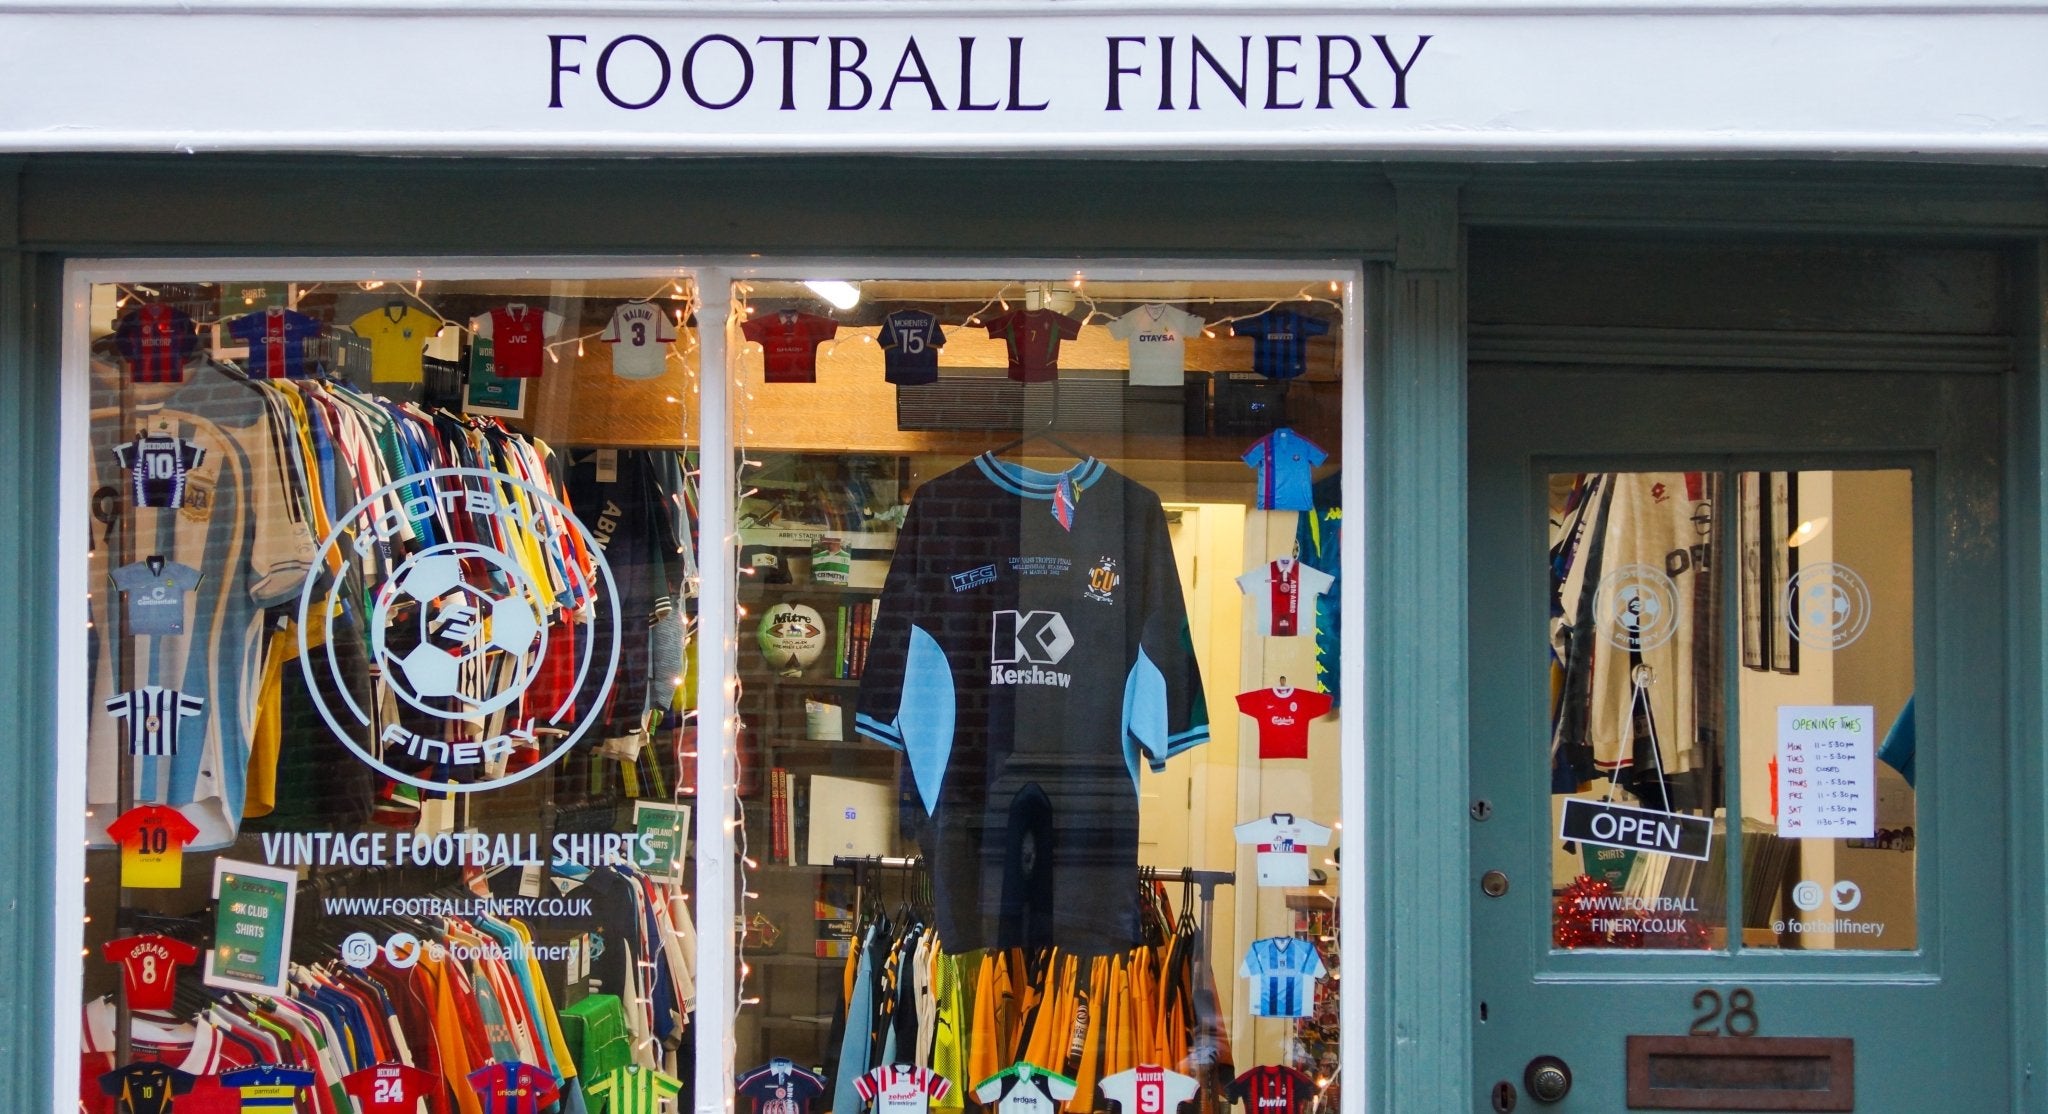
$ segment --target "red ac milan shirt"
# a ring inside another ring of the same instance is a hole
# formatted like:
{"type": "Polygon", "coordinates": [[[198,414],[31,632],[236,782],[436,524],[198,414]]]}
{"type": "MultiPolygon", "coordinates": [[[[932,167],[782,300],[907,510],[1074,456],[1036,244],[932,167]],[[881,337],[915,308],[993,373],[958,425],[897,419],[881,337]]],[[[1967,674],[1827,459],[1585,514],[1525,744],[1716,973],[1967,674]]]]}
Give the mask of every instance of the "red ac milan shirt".
{"type": "Polygon", "coordinates": [[[1250,1069],[1236,1078],[1226,1089],[1227,1097],[1243,1105],[1245,1114],[1296,1114],[1312,1101],[1317,1092],[1314,1080],[1294,1068],[1277,1065],[1264,1065],[1250,1069]]]}
{"type": "Polygon", "coordinates": [[[992,338],[1003,339],[1007,343],[1009,378],[1025,382],[1042,381],[1056,378],[1058,353],[1063,339],[1069,340],[1078,338],[1082,322],[1049,309],[1014,310],[990,320],[986,329],[992,338]]]}
{"type": "Polygon", "coordinates": [[[746,339],[760,344],[763,348],[765,381],[772,383],[807,383],[816,381],[816,350],[818,345],[836,335],[838,323],[830,318],[786,310],[745,321],[742,325],[742,332],[746,339]]]}
{"type": "Polygon", "coordinates": [[[158,934],[147,934],[108,941],[103,948],[103,957],[106,961],[120,965],[130,1008],[141,1010],[161,1010],[171,1007],[177,967],[195,964],[199,952],[190,944],[158,934]]]}
{"type": "Polygon", "coordinates": [[[1240,710],[1258,721],[1260,759],[1306,758],[1309,722],[1331,710],[1332,700],[1329,694],[1292,687],[1259,689],[1239,694],[1237,700],[1240,710]]]}
{"type": "Polygon", "coordinates": [[[170,305],[145,304],[137,307],[120,318],[113,333],[116,347],[128,367],[134,383],[178,383],[184,380],[184,367],[200,349],[193,320],[185,313],[170,305]]]}

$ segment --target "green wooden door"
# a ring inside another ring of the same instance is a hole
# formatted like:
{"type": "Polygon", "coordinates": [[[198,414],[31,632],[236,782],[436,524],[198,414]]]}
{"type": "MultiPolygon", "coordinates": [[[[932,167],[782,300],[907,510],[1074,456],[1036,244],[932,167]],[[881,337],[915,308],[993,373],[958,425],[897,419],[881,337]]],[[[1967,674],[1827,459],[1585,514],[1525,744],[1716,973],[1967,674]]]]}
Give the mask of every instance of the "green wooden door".
{"type": "Polygon", "coordinates": [[[2002,385],[1996,376],[1475,368],[1471,388],[1471,854],[1475,1110],[1814,1109],[1917,1112],[2010,1110],[2006,774],[2002,385]],[[1538,1093],[1560,1077],[1532,1078],[1530,1063],[1547,1055],[1570,1071],[1570,1091],[1552,1103],[1538,1093]]]}

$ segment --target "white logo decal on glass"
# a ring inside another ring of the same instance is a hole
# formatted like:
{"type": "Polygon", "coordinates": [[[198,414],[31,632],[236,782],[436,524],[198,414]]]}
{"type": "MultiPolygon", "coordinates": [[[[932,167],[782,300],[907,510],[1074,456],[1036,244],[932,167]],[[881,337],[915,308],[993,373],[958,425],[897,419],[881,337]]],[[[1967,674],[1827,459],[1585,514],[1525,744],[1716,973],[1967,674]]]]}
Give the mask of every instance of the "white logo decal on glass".
{"type": "Polygon", "coordinates": [[[1678,592],[1672,580],[1659,569],[1646,564],[1629,564],[1613,570],[1601,579],[1595,600],[1595,626],[1615,646],[1628,650],[1647,651],[1662,645],[1675,633],[1682,618],[1678,592]]]}
{"type": "Polygon", "coordinates": [[[1805,646],[1838,651],[1852,643],[1867,630],[1872,611],[1871,593],[1862,578],[1847,566],[1830,562],[1804,565],[1790,579],[1785,590],[1784,623],[1791,636],[1805,646]]]}

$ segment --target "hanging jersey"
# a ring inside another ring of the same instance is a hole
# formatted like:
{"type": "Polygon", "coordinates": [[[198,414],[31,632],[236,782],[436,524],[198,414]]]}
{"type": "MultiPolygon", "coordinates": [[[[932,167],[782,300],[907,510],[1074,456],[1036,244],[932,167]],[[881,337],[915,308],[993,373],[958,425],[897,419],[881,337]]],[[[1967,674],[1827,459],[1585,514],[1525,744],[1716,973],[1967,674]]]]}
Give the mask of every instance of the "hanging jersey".
{"type": "Polygon", "coordinates": [[[300,1068],[271,1064],[262,1064],[223,1073],[219,1078],[222,1086],[239,1092],[240,1110],[244,1112],[289,1111],[295,1107],[297,1097],[301,1090],[315,1085],[318,1078],[315,1072],[300,1068]]]}
{"type": "Polygon", "coordinates": [[[173,306],[158,304],[143,304],[123,315],[116,325],[114,333],[115,346],[129,370],[131,382],[142,384],[174,383],[183,382],[185,365],[198,353],[199,343],[194,323],[190,316],[173,306]]]}
{"type": "Polygon", "coordinates": [[[470,1073],[468,1078],[481,1103],[483,1114],[538,1114],[543,1108],[553,1105],[559,1097],[557,1086],[551,1074],[532,1065],[520,1062],[499,1062],[489,1064],[470,1073]]]}
{"type": "Polygon", "coordinates": [[[1297,1069],[1280,1065],[1263,1065],[1250,1069],[1239,1076],[1225,1089],[1226,1096],[1244,1107],[1244,1114],[1297,1114],[1318,1095],[1315,1081],[1297,1069]]]}
{"type": "Polygon", "coordinates": [[[1290,379],[1302,375],[1306,368],[1309,338],[1328,334],[1329,324],[1323,320],[1283,308],[1234,322],[1232,328],[1234,336],[1253,338],[1253,367],[1259,374],[1276,379],[1290,379]]]}
{"type": "Polygon", "coordinates": [[[1187,1075],[1154,1065],[1141,1064],[1101,1079],[1098,1085],[1103,1096],[1118,1105],[1120,1114],[1177,1114],[1181,1106],[1195,1097],[1199,1089],[1197,1081],[1187,1075]]]}
{"type": "Polygon", "coordinates": [[[542,362],[548,336],[558,332],[565,320],[559,315],[520,303],[510,303],[479,316],[472,323],[472,332],[478,338],[490,341],[491,372],[500,379],[538,378],[542,373],[542,362]]]}
{"type": "Polygon", "coordinates": [[[900,385],[928,384],[937,380],[939,349],[945,344],[946,338],[936,316],[924,310],[900,310],[890,313],[883,320],[877,337],[884,354],[886,381],[900,385]]]}
{"type": "Polygon", "coordinates": [[[1237,844],[1251,846],[1255,849],[1258,885],[1266,887],[1281,886],[1307,886],[1310,882],[1310,848],[1328,845],[1333,829],[1289,813],[1275,813],[1269,816],[1237,825],[1233,830],[1237,844]]]}
{"type": "Polygon", "coordinates": [[[129,473],[129,485],[133,504],[139,507],[178,508],[184,505],[190,473],[204,463],[207,451],[201,446],[168,433],[144,432],[133,441],[118,445],[114,450],[119,465],[129,473]]]}
{"type": "Polygon", "coordinates": [[[998,1114],[1059,1114],[1061,1105],[1075,1096],[1077,1085],[1074,1080],[1029,1063],[1020,1061],[976,1085],[974,1094],[984,1105],[994,1107],[998,1114]]]}
{"type": "Polygon", "coordinates": [[[1053,475],[984,456],[923,484],[910,504],[885,584],[858,698],[856,724],[863,736],[906,752],[907,797],[922,807],[903,810],[931,865],[940,938],[949,954],[981,947],[1056,945],[1083,955],[1125,950],[1137,943],[1137,785],[1141,763],[1161,771],[1169,757],[1208,740],[1208,717],[1164,513],[1154,493],[1092,459],[1053,475]],[[1062,484],[1077,492],[1070,529],[1048,512],[1062,484]]]}
{"type": "Polygon", "coordinates": [[[754,1114],[809,1114],[811,1103],[826,1092],[825,1080],[787,1059],[778,1058],[749,1072],[736,1082],[736,1094],[754,1101],[754,1114]]]}
{"type": "Polygon", "coordinates": [[[116,569],[111,579],[127,596],[126,620],[129,634],[140,635],[176,635],[185,632],[186,594],[200,584],[201,575],[195,568],[157,556],[152,556],[116,569]]]}
{"type": "Polygon", "coordinates": [[[177,810],[157,805],[144,805],[125,812],[107,828],[107,835],[118,843],[121,850],[121,885],[127,888],[179,888],[182,880],[182,860],[185,846],[199,835],[199,830],[177,810]]]}
{"type": "Polygon", "coordinates": [[[433,1094],[443,1086],[440,1077],[412,1066],[400,1064],[381,1064],[352,1072],[341,1079],[341,1087],[345,1093],[356,1100],[362,1114],[416,1114],[420,1100],[433,1094]]]}
{"type": "Polygon", "coordinates": [[[676,340],[672,319],[661,307],[649,302],[628,302],[617,307],[599,339],[611,346],[613,372],[616,377],[636,380],[660,377],[666,371],[668,346],[676,340]]]}
{"type": "Polygon", "coordinates": [[[1280,558],[1235,578],[1241,590],[1247,597],[1247,609],[1252,615],[1255,632],[1261,636],[1298,637],[1312,626],[1315,611],[1314,598],[1331,588],[1334,578],[1293,558],[1280,558]]]}
{"type": "Polygon", "coordinates": [[[1017,309],[989,320],[986,326],[989,337],[1004,340],[1007,346],[1009,378],[1026,382],[1043,381],[1056,378],[1058,355],[1062,340],[1078,339],[1082,322],[1049,309],[1028,310],[1017,309]]]}
{"type": "Polygon", "coordinates": [[[199,957],[197,949],[183,941],[157,934],[145,934],[108,941],[103,947],[102,954],[106,961],[120,966],[129,1007],[133,1010],[162,1010],[171,1007],[177,968],[195,963],[199,957]]]}
{"type": "Polygon", "coordinates": [[[350,327],[356,335],[367,340],[371,347],[371,381],[381,383],[417,383],[423,380],[423,356],[426,344],[442,330],[443,323],[439,318],[408,304],[398,303],[361,315],[352,322],[350,327]]]}
{"type": "Polygon", "coordinates": [[[175,1097],[191,1092],[197,1080],[195,1076],[164,1064],[151,1062],[137,1062],[101,1075],[99,1081],[102,1092],[115,1098],[119,1114],[172,1114],[175,1097]]]}
{"type": "Polygon", "coordinates": [[[838,323],[831,318],[785,310],[746,320],[741,326],[745,339],[762,345],[765,381],[772,383],[808,383],[816,380],[816,350],[818,345],[836,335],[838,323]]]}
{"type": "Polygon", "coordinates": [[[634,1065],[628,1065],[614,1070],[586,1086],[586,1094],[606,1099],[605,1114],[661,1114],[668,1106],[667,1100],[679,1094],[682,1086],[680,1081],[661,1072],[634,1065]]]}
{"type": "Polygon", "coordinates": [[[113,696],[104,703],[109,714],[124,721],[128,753],[139,755],[174,755],[179,753],[179,739],[183,719],[199,717],[204,711],[204,699],[152,685],[113,696]]]}
{"type": "Polygon", "coordinates": [[[1129,349],[1129,383],[1133,385],[1178,386],[1183,383],[1185,372],[1185,343],[1188,338],[1201,335],[1204,324],[1201,318],[1178,308],[1159,304],[1143,305],[1111,322],[1107,329],[1113,338],[1126,341],[1129,349]]]}
{"type": "Polygon", "coordinates": [[[1313,442],[1297,434],[1291,428],[1283,427],[1257,440],[1243,455],[1242,460],[1255,471],[1257,480],[1256,509],[1313,511],[1313,469],[1327,459],[1327,453],[1313,442]]]}
{"type": "Polygon", "coordinates": [[[1259,759],[1295,759],[1308,757],[1308,739],[1310,723],[1331,710],[1332,701],[1328,694],[1293,686],[1285,688],[1268,688],[1237,694],[1238,709],[1258,722],[1259,759]]]}
{"type": "Polygon", "coordinates": [[[1313,941],[1294,937],[1269,937],[1254,941],[1249,947],[1240,968],[1240,976],[1251,980],[1252,1014],[1259,1017],[1306,1017],[1313,1008],[1315,980],[1327,974],[1327,969],[1313,941]]]}
{"type": "Polygon", "coordinates": [[[899,1063],[885,1065],[872,1070],[855,1081],[856,1091],[862,1099],[871,1103],[874,1114],[925,1114],[932,1099],[944,1097],[951,1089],[951,1082],[922,1067],[899,1063]]]}
{"type": "Polygon", "coordinates": [[[238,317],[227,326],[230,336],[248,345],[248,369],[252,376],[272,378],[302,378],[307,374],[306,341],[321,334],[324,326],[318,320],[289,309],[272,308],[238,317]]]}

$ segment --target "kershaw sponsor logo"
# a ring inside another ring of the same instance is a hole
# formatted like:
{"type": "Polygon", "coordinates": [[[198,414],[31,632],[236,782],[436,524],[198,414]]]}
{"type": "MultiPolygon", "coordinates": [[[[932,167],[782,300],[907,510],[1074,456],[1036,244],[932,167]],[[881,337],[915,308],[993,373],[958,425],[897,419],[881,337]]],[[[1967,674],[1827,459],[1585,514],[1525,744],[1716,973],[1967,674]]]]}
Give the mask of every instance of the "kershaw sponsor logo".
{"type": "Polygon", "coordinates": [[[1064,618],[1059,612],[1002,610],[992,613],[991,685],[1043,685],[1069,687],[1072,675],[1041,667],[1057,665],[1073,647],[1074,639],[1064,618]]]}

